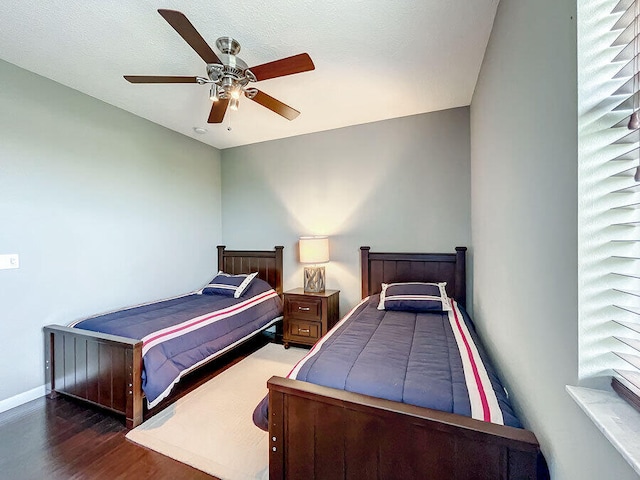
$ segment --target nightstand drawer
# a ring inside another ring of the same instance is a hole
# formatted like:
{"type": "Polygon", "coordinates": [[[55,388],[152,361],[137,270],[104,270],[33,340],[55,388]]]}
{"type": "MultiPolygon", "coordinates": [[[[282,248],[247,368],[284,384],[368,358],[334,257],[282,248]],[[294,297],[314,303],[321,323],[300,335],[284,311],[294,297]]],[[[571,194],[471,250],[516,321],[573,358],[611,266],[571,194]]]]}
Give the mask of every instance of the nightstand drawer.
{"type": "Polygon", "coordinates": [[[322,300],[318,298],[287,296],[285,298],[285,311],[288,316],[304,320],[315,320],[320,321],[322,318],[322,300]]]}
{"type": "Polygon", "coordinates": [[[327,290],[317,293],[305,292],[301,287],[284,292],[283,341],[285,348],[289,348],[289,343],[293,343],[312,346],[337,323],[339,314],[339,290],[327,290]]]}
{"type": "Polygon", "coordinates": [[[320,338],[321,334],[321,324],[316,322],[308,322],[290,319],[288,323],[288,329],[287,333],[289,338],[293,341],[300,340],[308,341],[320,338]]]}

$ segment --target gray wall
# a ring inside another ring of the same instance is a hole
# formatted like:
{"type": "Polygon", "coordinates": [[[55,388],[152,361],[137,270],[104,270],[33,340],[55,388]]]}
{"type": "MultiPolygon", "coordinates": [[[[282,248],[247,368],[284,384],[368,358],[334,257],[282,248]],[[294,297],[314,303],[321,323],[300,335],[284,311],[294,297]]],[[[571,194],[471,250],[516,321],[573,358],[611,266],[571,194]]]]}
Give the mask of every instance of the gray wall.
{"type": "Polygon", "coordinates": [[[567,394],[564,386],[578,383],[577,145],[576,2],[571,0],[546,0],[534,1],[501,0],[490,41],[471,106],[471,177],[472,237],[474,249],[474,318],[513,395],[524,420],[539,438],[555,480],[637,478],[629,466],[567,394]]]}
{"type": "Polygon", "coordinates": [[[431,251],[452,252],[456,245],[468,246],[470,241],[469,109],[467,107],[373,123],[224,150],[222,154],[222,199],[223,239],[226,244],[235,248],[271,248],[275,245],[284,245],[284,287],[288,289],[302,286],[302,265],[298,263],[297,240],[300,235],[325,234],[330,236],[330,263],[326,265],[327,288],[341,289],[341,310],[343,314],[360,299],[359,246],[368,244],[375,251],[431,251]]]}
{"type": "Polygon", "coordinates": [[[217,265],[215,246],[221,241],[220,152],[212,148],[0,60],[0,253],[19,253],[20,269],[0,271],[0,334],[3,346],[0,350],[0,401],[43,386],[43,338],[41,327],[51,323],[66,323],[81,316],[191,291],[209,280],[217,265]]]}

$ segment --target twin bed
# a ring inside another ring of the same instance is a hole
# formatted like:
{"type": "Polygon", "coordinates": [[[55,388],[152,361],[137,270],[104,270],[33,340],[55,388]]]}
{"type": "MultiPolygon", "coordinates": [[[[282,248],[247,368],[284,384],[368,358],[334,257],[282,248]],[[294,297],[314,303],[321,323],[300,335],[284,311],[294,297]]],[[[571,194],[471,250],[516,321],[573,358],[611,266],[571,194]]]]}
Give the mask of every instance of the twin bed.
{"type": "Polygon", "coordinates": [[[371,253],[369,247],[361,247],[362,302],[318,342],[287,378],[273,377],[268,381],[268,409],[261,403],[254,413],[254,422],[270,432],[270,478],[340,479],[359,478],[491,479],[546,479],[546,468],[535,435],[521,427],[509,404],[508,399],[464,309],[466,300],[465,247],[458,247],[450,254],[371,253]],[[379,310],[382,285],[401,282],[446,283],[446,293],[451,301],[451,309],[443,313],[442,308],[425,311],[411,305],[412,294],[405,294],[398,309],[379,310]]]}
{"type": "MultiPolygon", "coordinates": [[[[451,254],[372,253],[368,247],[361,247],[362,301],[329,332],[290,373],[288,378],[272,377],[268,382],[269,394],[253,414],[255,423],[269,432],[269,475],[271,479],[385,478],[526,479],[545,478],[544,462],[534,434],[522,428],[464,308],[466,301],[465,247],[459,247],[451,254]],[[414,282],[436,283],[435,294],[421,297],[394,289],[415,288],[414,282]]],[[[125,329],[139,340],[90,331],[92,319],[81,328],[45,326],[48,390],[79,398],[125,415],[128,428],[141,424],[144,395],[154,363],[147,356],[160,356],[159,363],[167,363],[167,351],[175,350],[171,343],[160,340],[160,353],[152,353],[158,334],[125,329]]],[[[197,327],[197,338],[205,347],[205,353],[183,346],[190,360],[173,362],[178,376],[161,384],[162,395],[183,374],[216,357],[277,321],[281,316],[282,270],[282,246],[272,251],[229,251],[219,246],[218,269],[232,275],[254,272],[269,285],[254,282],[235,303],[226,298],[216,312],[249,308],[256,298],[269,297],[273,304],[242,324],[222,328],[237,334],[202,340],[204,330],[197,327]]],[[[125,317],[144,319],[168,308],[171,317],[178,315],[178,324],[187,326],[222,315],[209,313],[211,303],[220,301],[196,294],[196,298],[182,297],[125,311],[125,317]],[[195,316],[179,317],[185,303],[197,305],[195,316]]],[[[119,324],[124,314],[120,312],[99,317],[108,324],[119,324]]],[[[171,336],[177,327],[169,326],[160,331],[171,336]]],[[[146,398],[151,407],[158,402],[146,398]]]]}
{"type": "Polygon", "coordinates": [[[152,408],[169,396],[173,386],[183,376],[229,351],[275,323],[282,318],[282,247],[278,246],[272,251],[234,251],[218,246],[218,270],[231,275],[258,273],[238,299],[230,292],[217,293],[222,289],[215,286],[168,300],[147,304],[94,317],[75,323],[76,327],[53,325],[45,327],[45,376],[47,392],[52,396],[61,393],[108,409],[125,416],[127,428],[133,428],[142,423],[146,398],[148,408],[152,408]]]}

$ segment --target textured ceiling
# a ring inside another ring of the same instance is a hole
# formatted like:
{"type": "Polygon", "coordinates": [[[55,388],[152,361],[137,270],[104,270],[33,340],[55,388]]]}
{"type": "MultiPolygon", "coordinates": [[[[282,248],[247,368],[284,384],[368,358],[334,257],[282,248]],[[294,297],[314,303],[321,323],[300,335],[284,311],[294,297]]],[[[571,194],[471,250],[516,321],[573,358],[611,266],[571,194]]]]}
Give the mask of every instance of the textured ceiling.
{"type": "Polygon", "coordinates": [[[270,0],[241,2],[210,0],[177,1],[127,0],[43,0],[34,3],[21,0],[2,0],[0,7],[0,58],[219,149],[466,105],[470,103],[499,0],[270,0]],[[314,59],[315,71],[262,81],[252,85],[303,113],[292,122],[245,98],[237,112],[228,111],[223,124],[209,126],[206,122],[211,105],[207,87],[195,84],[131,85],[121,75],[206,75],[204,62],[158,13],[158,7],[182,11],[213,49],[218,36],[232,36],[240,42],[242,49],[238,56],[251,66],[306,52],[314,59]],[[206,135],[195,134],[193,127],[206,127],[206,135]]]}

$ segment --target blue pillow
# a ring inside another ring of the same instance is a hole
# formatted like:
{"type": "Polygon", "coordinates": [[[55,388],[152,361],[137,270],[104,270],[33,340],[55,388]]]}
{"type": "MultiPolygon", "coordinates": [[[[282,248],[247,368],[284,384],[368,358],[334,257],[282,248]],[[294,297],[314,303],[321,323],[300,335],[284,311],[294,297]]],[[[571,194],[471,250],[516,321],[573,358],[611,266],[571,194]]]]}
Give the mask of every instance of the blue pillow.
{"type": "Polygon", "coordinates": [[[379,310],[403,311],[415,312],[417,313],[424,312],[440,312],[453,310],[445,289],[446,283],[436,283],[406,282],[400,283],[382,284],[382,290],[380,295],[379,310]]]}
{"type": "Polygon", "coordinates": [[[203,294],[217,294],[227,296],[232,296],[235,298],[239,298],[250,284],[252,280],[256,277],[257,273],[232,275],[220,271],[212,281],[199,292],[203,294]]]}

